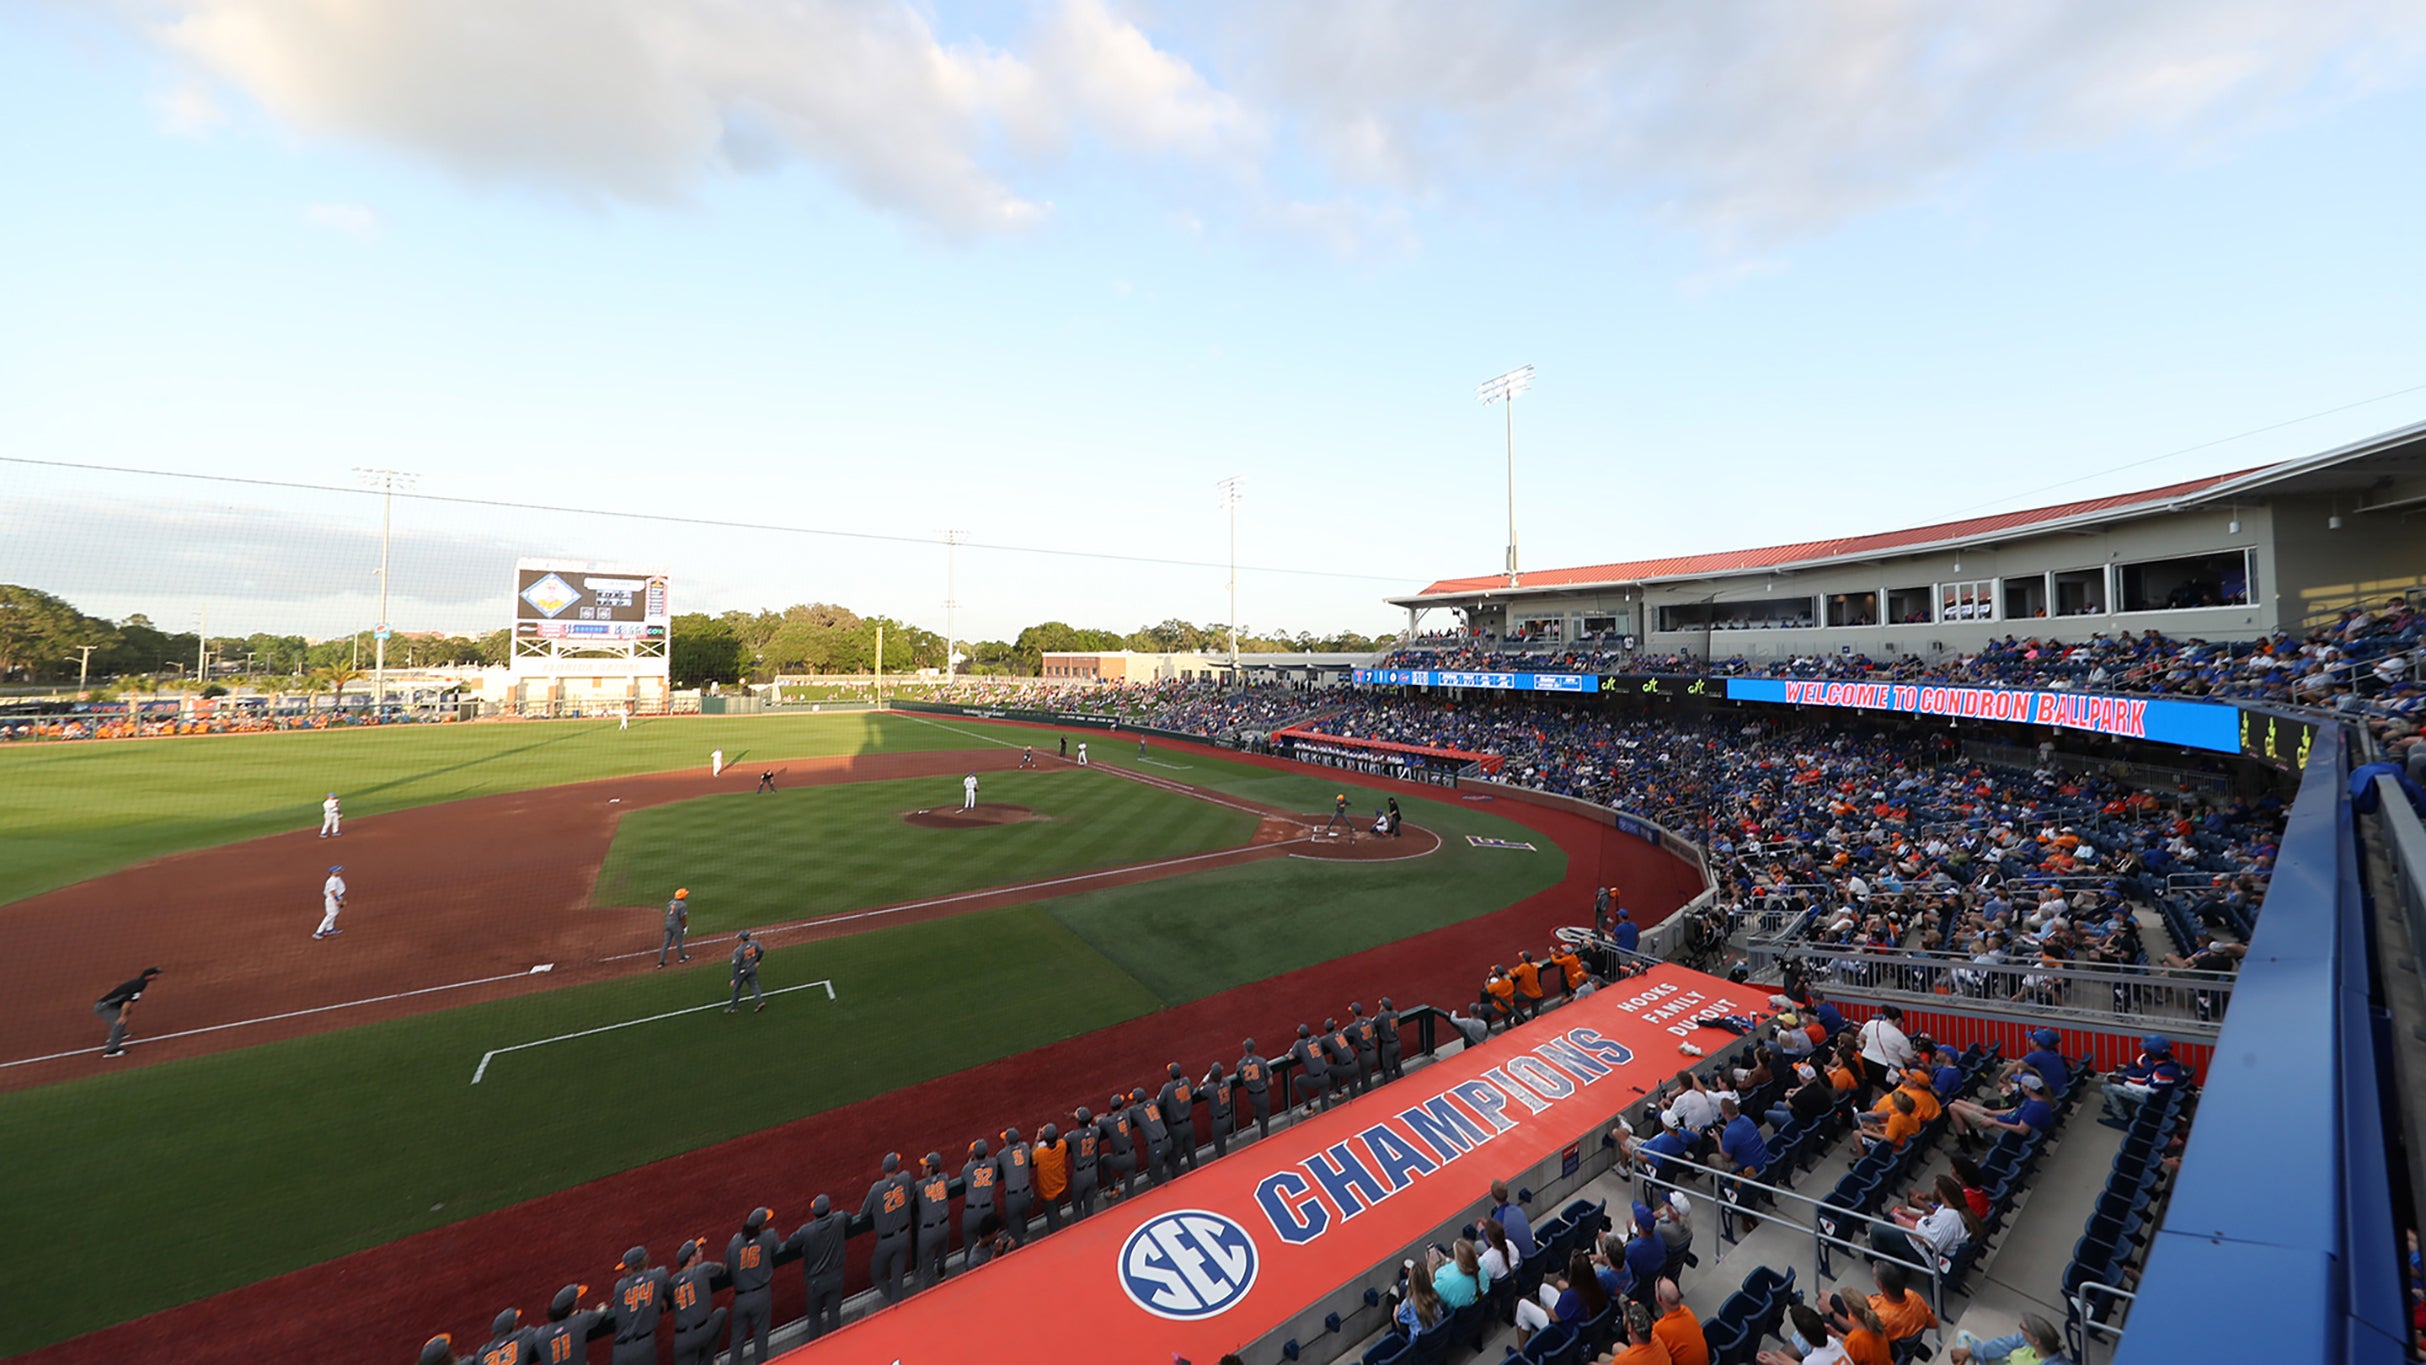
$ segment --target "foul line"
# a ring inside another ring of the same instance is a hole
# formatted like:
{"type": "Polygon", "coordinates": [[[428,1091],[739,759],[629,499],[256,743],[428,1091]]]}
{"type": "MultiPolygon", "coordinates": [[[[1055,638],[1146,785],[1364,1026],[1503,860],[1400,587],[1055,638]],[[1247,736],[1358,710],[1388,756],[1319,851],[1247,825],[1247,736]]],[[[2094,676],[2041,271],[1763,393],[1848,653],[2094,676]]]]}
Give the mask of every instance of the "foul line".
{"type": "MultiPolygon", "coordinates": [[[[1186,784],[1124,769],[1107,763],[1103,765],[1085,765],[1091,768],[1099,766],[1113,775],[1213,804],[1263,817],[1289,819],[1289,815],[1227,800],[1186,784]]],[[[908,719],[1007,748],[1028,747],[981,733],[942,723],[920,715],[897,712],[908,719]]],[[[1154,766],[1172,767],[1167,763],[1154,766]]]]}
{"type": "Polygon", "coordinates": [[[1192,770],[1193,765],[1164,763],[1156,760],[1141,757],[1138,762],[1149,765],[1177,771],[1187,771],[1192,770]]]}
{"type": "MultiPolygon", "coordinates": [[[[358,1000],[309,1008],[141,1038],[128,1038],[127,1048],[230,1029],[261,1024],[503,981],[521,979],[533,974],[532,969],[468,981],[411,990],[358,1000]]],[[[42,1056],[0,1063],[1,1069],[99,1053],[98,1047],[87,1047],[42,1056]]]]}
{"type": "MultiPolygon", "coordinates": [[[[491,1050],[483,1055],[471,1080],[472,1085],[480,1084],[492,1059],[503,1054],[575,1039],[712,1009],[729,1008],[730,1006],[711,1003],[553,1037],[491,1050]]],[[[831,979],[763,992],[766,997],[823,987],[831,1000],[835,998],[831,979]]]]}
{"type": "MultiPolygon", "coordinates": [[[[892,915],[989,897],[1020,896],[1032,891],[1121,877],[1205,861],[1241,857],[1267,849],[1277,849],[1291,843],[1305,842],[1302,838],[1261,845],[1247,845],[1148,863],[1127,865],[1045,880],[988,888],[891,906],[796,921],[750,932],[758,937],[892,915]]],[[[601,962],[613,962],[652,955],[655,948],[597,958],[601,962]]],[[[735,935],[687,940],[705,946],[735,939],[735,935]]]]}

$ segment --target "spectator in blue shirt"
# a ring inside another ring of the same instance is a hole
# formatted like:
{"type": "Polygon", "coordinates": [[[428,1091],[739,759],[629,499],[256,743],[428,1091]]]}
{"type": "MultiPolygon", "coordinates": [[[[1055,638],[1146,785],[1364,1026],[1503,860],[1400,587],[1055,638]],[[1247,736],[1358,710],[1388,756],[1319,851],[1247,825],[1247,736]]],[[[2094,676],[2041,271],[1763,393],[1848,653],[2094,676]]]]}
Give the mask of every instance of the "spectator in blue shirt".
{"type": "Polygon", "coordinates": [[[1616,921],[1613,937],[1618,948],[1630,953],[1638,950],[1640,929],[1632,920],[1629,911],[1621,907],[1616,912],[1616,921]]]}
{"type": "Polygon", "coordinates": [[[1656,1120],[1661,1123],[1661,1132],[1641,1144],[1640,1150],[1644,1157],[1648,1173],[1673,1181],[1683,1180],[1693,1174],[1689,1169],[1668,1167],[1660,1158],[1665,1157],[1685,1158],[1689,1155],[1690,1143],[1683,1131],[1677,1125],[1667,1122],[1664,1114],[1656,1120]]]}
{"type": "Polygon", "coordinates": [[[1946,1114],[1966,1149],[1976,1145],[1977,1135],[1985,1133],[1999,1137],[2006,1133],[2047,1132],[2053,1125],[2053,1110],[2046,1098],[2046,1082],[2034,1071],[2022,1070],[2015,1077],[2013,1083],[2019,1101],[2011,1110],[2001,1113],[1969,1100],[1958,1100],[1947,1106],[1946,1114]]]}
{"type": "Polygon", "coordinates": [[[1535,1254],[1536,1244],[1527,1215],[1522,1208],[1512,1201],[1508,1187],[1504,1181],[1494,1181],[1490,1191],[1494,1206],[1488,1216],[1500,1222],[1511,1247],[1520,1261],[1529,1259],[1535,1254]]]}
{"type": "Polygon", "coordinates": [[[1724,1096],[1719,1103],[1722,1126],[1719,1144],[1721,1152],[1739,1174],[1757,1179],[1769,1164],[1770,1154],[1758,1124],[1751,1117],[1741,1113],[1735,1096],[1724,1096]]]}
{"type": "Polygon", "coordinates": [[[1932,1073],[1932,1087],[1942,1101],[1952,1099],[1962,1082],[1962,1073],[1959,1063],[1959,1057],[1951,1047],[1940,1045],[1936,1050],[1936,1064],[1932,1073]]]}
{"type": "Polygon", "coordinates": [[[1637,1300],[1649,1302],[1655,1283],[1664,1272],[1667,1259],[1666,1249],[1656,1230],[1656,1218],[1648,1205],[1638,1201],[1633,1206],[1634,1232],[1625,1249],[1625,1263],[1634,1280],[1633,1295],[1637,1300]]]}
{"type": "Polygon", "coordinates": [[[2061,1098],[2069,1086],[2069,1064],[2060,1051],[2061,1035],[2053,1028],[2040,1028],[2031,1031],[2028,1037],[2037,1046],[2005,1069],[2008,1080],[2023,1066],[2033,1070],[2045,1081],[2048,1096],[2061,1098]]]}
{"type": "Polygon", "coordinates": [[[2127,1128],[2141,1105],[2151,1098],[2169,1092],[2186,1078],[2186,1069],[2171,1056],[2169,1039],[2161,1035],[2151,1035],[2143,1039],[2142,1051],[2134,1062],[2119,1068],[2103,1086],[2103,1115],[2099,1121],[2106,1127],[2127,1128]]]}

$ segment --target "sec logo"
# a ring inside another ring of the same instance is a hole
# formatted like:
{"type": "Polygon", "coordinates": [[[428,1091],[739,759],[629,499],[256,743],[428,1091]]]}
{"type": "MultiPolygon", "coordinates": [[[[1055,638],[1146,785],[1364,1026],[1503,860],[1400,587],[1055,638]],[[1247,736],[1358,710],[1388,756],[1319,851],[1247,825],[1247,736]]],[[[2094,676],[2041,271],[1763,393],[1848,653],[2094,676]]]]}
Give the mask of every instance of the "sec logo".
{"type": "Polygon", "coordinates": [[[1255,1245],[1243,1227],[1221,1214],[1200,1210],[1182,1210],[1163,1214],[1138,1227],[1122,1245],[1116,1268],[1125,1293],[1142,1309],[1169,1320],[1195,1320],[1215,1316],[1238,1304],[1252,1288],[1259,1268],[1255,1245]]]}

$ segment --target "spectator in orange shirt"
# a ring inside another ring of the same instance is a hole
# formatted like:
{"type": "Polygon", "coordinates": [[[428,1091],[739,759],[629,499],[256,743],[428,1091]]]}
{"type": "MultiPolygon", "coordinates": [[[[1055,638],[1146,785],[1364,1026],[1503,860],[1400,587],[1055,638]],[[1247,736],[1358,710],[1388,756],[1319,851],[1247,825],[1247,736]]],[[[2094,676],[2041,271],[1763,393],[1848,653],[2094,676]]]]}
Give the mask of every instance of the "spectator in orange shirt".
{"type": "Polygon", "coordinates": [[[1666,1351],[1673,1365],[1710,1365],[1707,1341],[1699,1320],[1683,1302],[1681,1290],[1674,1279],[1662,1277],[1658,1282],[1656,1294],[1660,1315],[1653,1325],[1653,1336],[1666,1351]]]}
{"type": "Polygon", "coordinates": [[[1830,1298],[1832,1331],[1842,1334],[1845,1358],[1854,1365],[1894,1365],[1892,1350],[1883,1320],[1870,1303],[1833,1293],[1830,1298]]]}
{"type": "Polygon", "coordinates": [[[1857,1117],[1863,1141],[1869,1148],[1882,1142],[1900,1152],[1922,1126],[1916,1115],[1916,1108],[1911,1095],[1900,1088],[1886,1097],[1891,1109],[1883,1119],[1877,1112],[1867,1112],[1857,1117]]]}
{"type": "Polygon", "coordinates": [[[1563,975],[1567,992],[1572,994],[1582,986],[1588,975],[1580,958],[1571,945],[1561,944],[1554,953],[1551,961],[1563,975]]]}
{"type": "Polygon", "coordinates": [[[1610,1354],[1602,1358],[1602,1365],[1672,1365],[1672,1358],[1654,1334],[1651,1311],[1641,1302],[1628,1302],[1624,1309],[1625,1336],[1627,1344],[1618,1347],[1610,1354]]]}
{"type": "Polygon", "coordinates": [[[1873,1271],[1880,1291],[1870,1297],[1868,1303],[1882,1325],[1881,1330],[1890,1343],[1911,1339],[1936,1325],[1937,1320],[1929,1305],[1917,1294],[1907,1289],[1907,1274],[1902,1266],[1889,1262],[1877,1262],[1873,1271]]]}
{"type": "Polygon", "coordinates": [[[1529,951],[1520,951],[1520,962],[1510,972],[1518,991],[1517,1005],[1525,1018],[1539,1012],[1543,998],[1541,970],[1529,951]]]}
{"type": "Polygon", "coordinates": [[[1516,985],[1503,967],[1495,966],[1486,984],[1484,1000],[1488,1003],[1492,1018],[1502,1023],[1511,1022],[1516,1018],[1516,985]]]}

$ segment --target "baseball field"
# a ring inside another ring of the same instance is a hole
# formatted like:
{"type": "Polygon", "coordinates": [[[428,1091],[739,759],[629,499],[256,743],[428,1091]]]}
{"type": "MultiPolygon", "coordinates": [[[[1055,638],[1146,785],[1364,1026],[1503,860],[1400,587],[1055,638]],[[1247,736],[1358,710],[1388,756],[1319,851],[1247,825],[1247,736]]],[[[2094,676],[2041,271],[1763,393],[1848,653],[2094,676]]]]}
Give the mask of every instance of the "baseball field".
{"type": "MultiPolygon", "coordinates": [[[[1605,873],[1570,865],[1540,812],[1171,745],[1147,753],[1095,732],[1089,769],[1054,758],[1055,731],[917,716],[862,713],[588,724],[453,726],[0,749],[0,824],[33,832],[0,845],[0,919],[13,946],[0,980],[0,1168],[9,1172],[12,1237],[0,1244],[0,1278],[47,1286],[0,1317],[0,1352],[60,1360],[122,1357],[128,1338],[97,1330],[182,1304],[208,1315],[218,1294],[377,1248],[463,1241],[522,1210],[565,1207],[643,1167],[652,1186],[799,1185],[799,1168],[759,1170],[749,1142],[914,1095],[958,1142],[1033,1114],[1001,1111],[1085,1068],[1084,1053],[1167,1048],[1195,1067],[1235,1049],[1232,1018],[1392,988],[1323,973],[1605,873]],[[1388,791],[1406,810],[1407,838],[1362,841],[1352,860],[1307,840],[1338,792],[1369,813],[1388,791]],[[155,962],[166,971],[137,1009],[130,1057],[100,1061],[93,998],[155,962]],[[726,1013],[731,931],[761,934],[767,1010],[726,1013]],[[691,890],[693,963],[655,969],[662,904],[676,885],[691,890]],[[312,941],[321,876],[340,861],[351,886],[340,939],[312,941]],[[53,1275],[61,1250],[87,1245],[110,1229],[109,1275],[53,1275]],[[346,801],[346,835],[316,840],[319,798],[335,789],[346,801]],[[971,771],[996,818],[956,823],[962,775],[971,771]],[[712,780],[704,759],[719,746],[735,766],[712,780]]],[[[494,1251],[457,1277],[475,1287],[559,1276],[494,1251]]],[[[1403,996],[1481,974],[1471,959],[1404,979],[1403,996]]],[[[234,1338],[227,1359],[282,1359],[278,1341],[234,1338]]],[[[815,1171],[849,1199],[865,1171],[815,1171]]]]}

